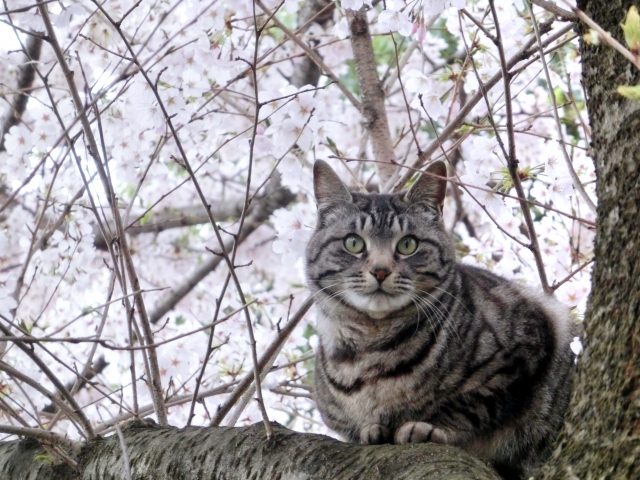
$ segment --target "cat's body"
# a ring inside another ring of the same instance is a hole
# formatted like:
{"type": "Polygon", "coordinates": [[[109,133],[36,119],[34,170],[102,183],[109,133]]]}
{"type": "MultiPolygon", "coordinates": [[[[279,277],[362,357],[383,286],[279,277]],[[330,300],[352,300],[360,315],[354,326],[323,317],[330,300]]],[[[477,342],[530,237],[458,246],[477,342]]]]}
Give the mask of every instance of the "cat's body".
{"type": "MultiPolygon", "coordinates": [[[[316,361],[316,403],[327,425],[350,441],[366,443],[402,443],[432,441],[460,446],[492,462],[505,478],[524,478],[547,456],[562,421],[569,396],[574,359],[569,346],[576,329],[567,309],[550,296],[523,288],[488,271],[456,263],[453,243],[441,223],[441,209],[446,183],[424,175],[407,194],[385,195],[349,193],[325,162],[317,162],[314,172],[320,223],[307,248],[307,272],[310,288],[316,296],[320,345],[316,361]]],[[[442,177],[444,167],[441,163],[431,170],[442,177]]]]}

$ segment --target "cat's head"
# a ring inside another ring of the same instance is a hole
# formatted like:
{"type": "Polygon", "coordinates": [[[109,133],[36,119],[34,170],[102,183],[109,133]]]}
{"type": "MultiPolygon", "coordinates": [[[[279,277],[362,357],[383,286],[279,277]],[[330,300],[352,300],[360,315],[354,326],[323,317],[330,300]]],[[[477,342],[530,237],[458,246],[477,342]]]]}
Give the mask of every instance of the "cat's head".
{"type": "Polygon", "coordinates": [[[314,187],[318,212],[318,225],[307,247],[306,254],[306,269],[309,286],[313,293],[320,291],[317,298],[318,303],[331,295],[373,318],[383,318],[428,296],[445,278],[455,259],[452,242],[442,223],[442,209],[446,188],[446,168],[443,162],[433,162],[408,191],[395,194],[369,194],[350,192],[327,163],[320,160],[314,164],[314,187]]]}

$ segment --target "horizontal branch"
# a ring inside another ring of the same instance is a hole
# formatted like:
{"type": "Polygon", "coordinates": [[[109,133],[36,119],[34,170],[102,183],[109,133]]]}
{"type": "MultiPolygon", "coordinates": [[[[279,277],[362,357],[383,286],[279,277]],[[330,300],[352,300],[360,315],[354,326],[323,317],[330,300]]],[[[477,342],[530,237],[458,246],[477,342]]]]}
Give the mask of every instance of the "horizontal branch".
{"type": "MultiPolygon", "coordinates": [[[[158,212],[151,212],[147,221],[142,222],[138,219],[125,229],[128,235],[133,236],[145,233],[159,233],[166,230],[177,228],[204,224],[209,222],[209,217],[202,203],[188,206],[176,208],[167,208],[158,212]]],[[[226,221],[230,219],[239,217],[241,213],[244,199],[239,199],[234,201],[212,202],[211,207],[212,216],[220,221],[226,221]]],[[[94,245],[99,249],[107,249],[106,241],[97,225],[94,225],[94,232],[95,238],[94,245]]],[[[113,221],[110,221],[108,231],[115,231],[113,221]]]]}
{"type": "MultiPolygon", "coordinates": [[[[344,480],[357,478],[368,479],[416,480],[420,479],[439,480],[463,479],[498,480],[497,474],[481,460],[458,448],[430,443],[399,446],[391,445],[369,446],[347,444],[323,435],[296,433],[273,422],[274,437],[270,440],[266,439],[263,426],[259,424],[241,428],[219,427],[188,427],[183,429],[156,426],[152,421],[136,421],[123,426],[122,433],[129,455],[131,469],[139,480],[154,480],[210,478],[305,480],[316,479],[344,480]]],[[[44,451],[34,442],[24,443],[12,442],[0,443],[0,476],[3,480],[64,478],[68,480],[85,480],[101,478],[126,478],[121,444],[117,434],[88,443],[79,460],[79,473],[67,468],[63,477],[51,467],[33,459],[44,451]]]]}
{"type": "MultiPolygon", "coordinates": [[[[237,239],[229,239],[224,247],[227,252],[232,251],[234,241],[241,243],[257,228],[266,221],[275,209],[287,206],[295,197],[288,189],[280,187],[279,181],[274,179],[268,186],[265,195],[260,199],[255,201],[246,220],[240,235],[237,239]]],[[[210,259],[201,265],[194,271],[188,275],[186,279],[159,302],[150,314],[150,323],[156,323],[193,289],[199,282],[216,269],[223,259],[220,255],[213,255],[210,259]]],[[[216,215],[213,210],[214,206],[212,204],[212,214],[216,215]]]]}

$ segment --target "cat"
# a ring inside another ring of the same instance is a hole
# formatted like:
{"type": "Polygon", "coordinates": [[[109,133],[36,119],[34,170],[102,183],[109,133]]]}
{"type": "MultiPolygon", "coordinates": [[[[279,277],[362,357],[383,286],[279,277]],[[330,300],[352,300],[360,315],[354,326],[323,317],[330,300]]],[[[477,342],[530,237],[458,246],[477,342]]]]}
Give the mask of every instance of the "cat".
{"type": "Polygon", "coordinates": [[[325,424],[349,441],[365,444],[431,442],[458,446],[489,461],[505,479],[526,479],[549,455],[568,403],[575,360],[569,345],[578,328],[568,309],[551,296],[524,287],[478,267],[457,263],[452,239],[443,226],[442,211],[446,189],[446,165],[434,161],[406,193],[386,194],[350,192],[327,163],[319,159],[314,166],[314,187],[319,221],[306,249],[306,271],[309,288],[316,298],[318,345],[315,374],[315,399],[325,424]]]}

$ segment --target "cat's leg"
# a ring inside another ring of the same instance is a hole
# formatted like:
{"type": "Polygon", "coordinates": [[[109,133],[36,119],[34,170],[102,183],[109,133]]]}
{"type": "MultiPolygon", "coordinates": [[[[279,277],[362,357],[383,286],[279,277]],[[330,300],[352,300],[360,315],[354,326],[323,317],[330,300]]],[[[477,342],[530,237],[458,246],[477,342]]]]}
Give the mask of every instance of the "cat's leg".
{"type": "Polygon", "coordinates": [[[391,443],[392,439],[391,430],[386,426],[379,424],[367,424],[360,431],[360,443],[367,445],[374,445],[387,443],[391,443]]]}
{"type": "Polygon", "coordinates": [[[431,423],[423,422],[410,421],[405,423],[397,429],[394,435],[394,444],[420,443],[431,442],[443,444],[450,443],[447,433],[444,430],[434,426],[431,423]]]}

